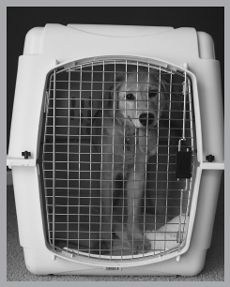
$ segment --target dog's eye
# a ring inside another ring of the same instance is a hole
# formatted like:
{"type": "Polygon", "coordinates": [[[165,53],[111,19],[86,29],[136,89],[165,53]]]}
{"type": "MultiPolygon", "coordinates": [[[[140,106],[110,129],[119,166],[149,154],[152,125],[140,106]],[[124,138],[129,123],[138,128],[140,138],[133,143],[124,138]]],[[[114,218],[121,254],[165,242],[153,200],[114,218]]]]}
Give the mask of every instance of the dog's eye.
{"type": "Polygon", "coordinates": [[[126,97],[127,100],[134,100],[135,99],[134,95],[130,93],[131,94],[127,94],[126,97]]]}
{"type": "Polygon", "coordinates": [[[149,91],[149,98],[153,98],[157,97],[158,93],[158,91],[149,91]]]}

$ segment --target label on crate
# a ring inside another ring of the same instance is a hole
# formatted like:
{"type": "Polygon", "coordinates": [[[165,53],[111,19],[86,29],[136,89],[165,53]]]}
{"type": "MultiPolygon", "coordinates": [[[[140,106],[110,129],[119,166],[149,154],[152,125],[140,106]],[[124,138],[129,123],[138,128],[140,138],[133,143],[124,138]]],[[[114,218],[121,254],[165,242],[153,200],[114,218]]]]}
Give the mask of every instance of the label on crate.
{"type": "Polygon", "coordinates": [[[108,266],[103,268],[105,269],[103,270],[110,271],[119,271],[123,270],[119,267],[112,267],[108,266]]]}

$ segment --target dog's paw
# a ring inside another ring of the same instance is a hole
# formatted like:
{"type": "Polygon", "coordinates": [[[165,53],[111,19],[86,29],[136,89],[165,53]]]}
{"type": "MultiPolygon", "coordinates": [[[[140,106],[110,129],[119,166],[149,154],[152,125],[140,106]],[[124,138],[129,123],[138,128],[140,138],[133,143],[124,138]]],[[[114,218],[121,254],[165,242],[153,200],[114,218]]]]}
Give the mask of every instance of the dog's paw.
{"type": "Polygon", "coordinates": [[[110,252],[110,248],[111,248],[109,243],[105,241],[97,241],[99,242],[95,243],[92,249],[90,249],[90,253],[95,254],[104,255],[109,253],[110,252]]]}
{"type": "Polygon", "coordinates": [[[151,244],[149,240],[145,238],[141,239],[143,240],[133,240],[133,250],[135,254],[140,254],[145,253],[151,250],[151,244]]]}
{"type": "Polygon", "coordinates": [[[112,231],[105,231],[101,233],[101,236],[99,240],[99,253],[102,254],[107,254],[112,252],[113,242],[113,235],[112,231]]]}
{"type": "Polygon", "coordinates": [[[139,233],[138,235],[137,233],[135,237],[132,237],[129,233],[128,238],[130,243],[134,254],[142,254],[147,252],[151,250],[151,242],[141,234],[139,233]]]}
{"type": "Polygon", "coordinates": [[[101,241],[100,248],[100,254],[105,254],[103,255],[108,254],[112,252],[112,243],[109,241],[101,241]]]}

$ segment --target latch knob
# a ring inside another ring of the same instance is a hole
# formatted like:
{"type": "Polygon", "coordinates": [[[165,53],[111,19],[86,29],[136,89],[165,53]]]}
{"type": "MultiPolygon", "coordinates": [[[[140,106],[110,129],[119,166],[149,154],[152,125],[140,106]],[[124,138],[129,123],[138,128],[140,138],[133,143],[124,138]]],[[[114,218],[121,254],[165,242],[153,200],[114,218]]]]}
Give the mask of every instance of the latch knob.
{"type": "Polygon", "coordinates": [[[25,151],[26,152],[22,152],[22,156],[24,156],[24,159],[28,159],[29,156],[31,156],[31,152],[25,151]]]}
{"type": "Polygon", "coordinates": [[[209,162],[213,162],[215,158],[213,155],[208,155],[207,157],[206,155],[206,160],[209,162]]]}

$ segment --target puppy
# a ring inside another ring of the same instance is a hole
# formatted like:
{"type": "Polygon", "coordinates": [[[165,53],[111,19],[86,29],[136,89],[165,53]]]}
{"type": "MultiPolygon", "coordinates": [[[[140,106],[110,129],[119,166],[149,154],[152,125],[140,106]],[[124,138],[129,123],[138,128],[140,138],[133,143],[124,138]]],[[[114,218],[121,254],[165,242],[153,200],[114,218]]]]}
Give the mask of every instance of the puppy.
{"type": "Polygon", "coordinates": [[[157,144],[157,124],[164,108],[165,104],[165,98],[166,84],[157,70],[151,69],[151,73],[147,68],[142,67],[138,67],[138,72],[135,68],[126,73],[122,72],[116,73],[115,77],[109,85],[105,89],[102,101],[102,110],[97,113],[93,125],[93,141],[98,150],[101,155],[101,181],[102,219],[101,240],[102,238],[101,248],[112,251],[113,199],[117,186],[116,181],[121,178],[123,183],[123,188],[126,192],[127,200],[127,232],[128,238],[134,254],[147,252],[151,248],[151,244],[144,236],[140,227],[141,207],[141,202],[143,198],[144,188],[146,178],[147,163],[150,156],[156,154],[157,144]]]}

